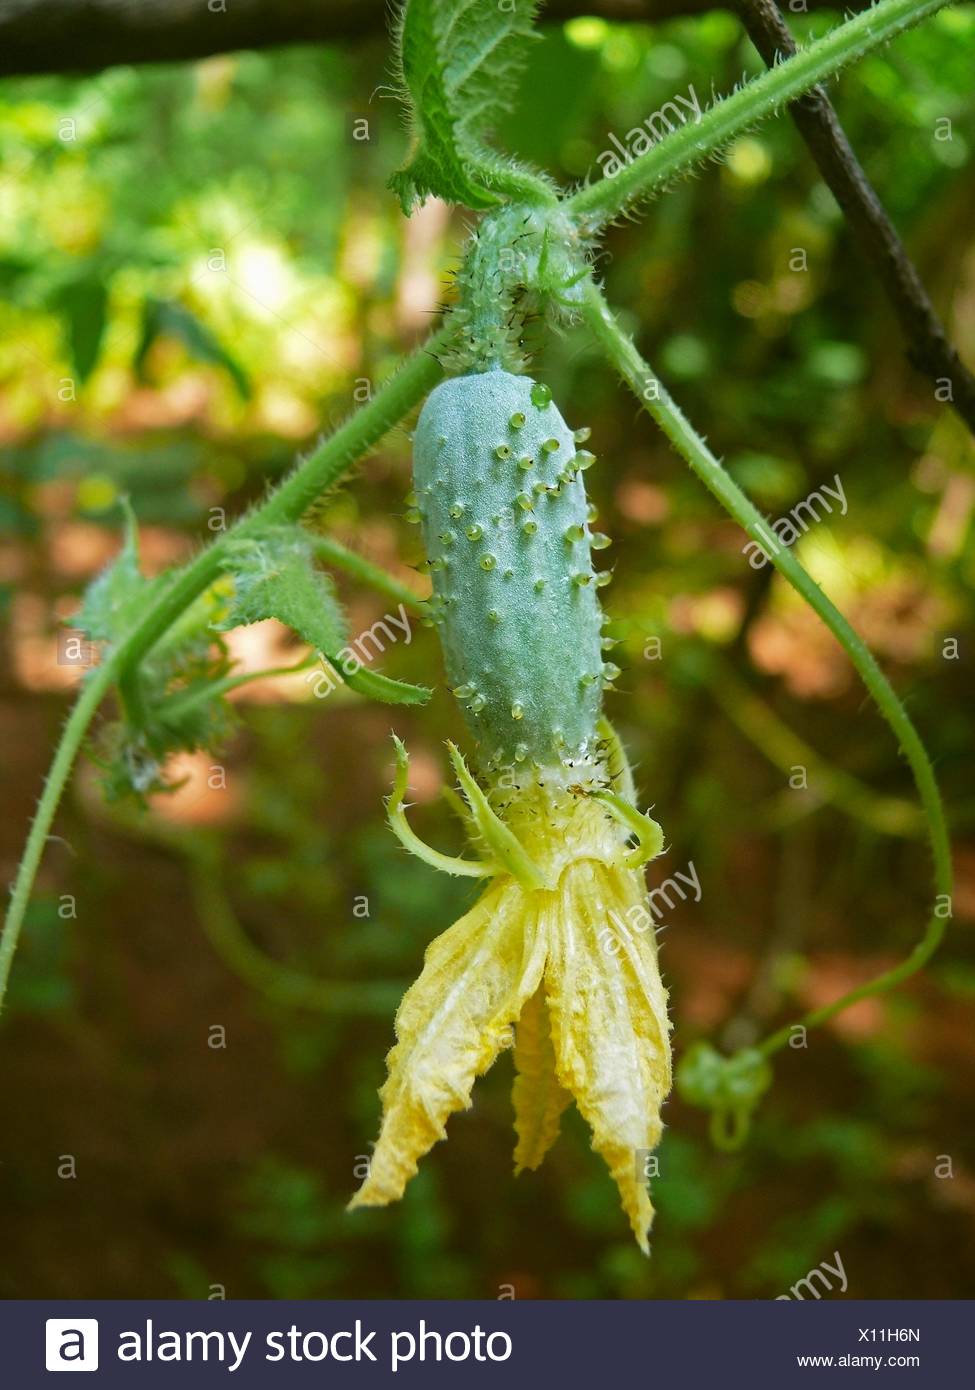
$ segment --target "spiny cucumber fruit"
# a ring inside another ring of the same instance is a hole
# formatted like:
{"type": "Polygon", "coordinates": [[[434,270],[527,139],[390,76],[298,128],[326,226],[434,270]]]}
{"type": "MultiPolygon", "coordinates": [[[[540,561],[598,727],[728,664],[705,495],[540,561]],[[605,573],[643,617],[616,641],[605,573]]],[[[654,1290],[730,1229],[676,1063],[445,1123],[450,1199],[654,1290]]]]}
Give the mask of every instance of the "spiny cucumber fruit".
{"type": "Polygon", "coordinates": [[[602,615],[596,591],[604,579],[593,570],[592,548],[609,542],[592,535],[583,475],[594,456],[580,446],[587,432],[569,430],[544,384],[497,369],[445,380],[431,394],[422,409],[414,439],[414,486],[412,519],[421,521],[434,588],[430,611],[439,628],[448,678],[463,708],[485,768],[527,763],[553,767],[595,751],[602,690],[618,670],[603,660],[602,615]]]}

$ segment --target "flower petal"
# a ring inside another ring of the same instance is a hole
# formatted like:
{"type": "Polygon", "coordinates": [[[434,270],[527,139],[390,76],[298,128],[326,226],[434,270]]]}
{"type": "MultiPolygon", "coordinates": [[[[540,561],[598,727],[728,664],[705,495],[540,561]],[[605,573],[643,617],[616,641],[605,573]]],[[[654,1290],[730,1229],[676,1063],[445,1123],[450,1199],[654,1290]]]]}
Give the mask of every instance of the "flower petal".
{"type": "Polygon", "coordinates": [[[590,860],[578,861],[566,870],[561,881],[562,903],[551,938],[545,982],[559,1080],[571,1093],[593,1132],[593,1146],[607,1161],[638,1243],[646,1253],[653,1210],[644,1180],[642,1153],[654,1149],[662,1133],[661,1108],[671,1083],[666,995],[657,967],[654,925],[642,877],[630,870],[590,860]]]}
{"type": "Polygon", "coordinates": [[[516,1027],[514,1058],[516,1073],[512,1095],[515,1113],[515,1127],[518,1138],[514,1156],[516,1175],[526,1169],[533,1170],[540,1166],[546,1154],[558,1136],[562,1112],[571,1104],[572,1097],[557,1080],[549,1017],[542,986],[525,1005],[516,1027]]]}
{"type": "Polygon", "coordinates": [[[388,1078],[382,1089],[383,1121],[367,1177],[349,1207],[382,1205],[400,1198],[420,1159],[444,1133],[449,1114],[468,1107],[474,1079],[488,1069],[509,1039],[508,1029],[539,985],[547,944],[538,922],[538,908],[549,894],[526,891],[507,875],[490,883],[473,909],[428,946],[422,973],[403,998],[396,1019],[397,1042],[387,1057],[388,1078]]]}

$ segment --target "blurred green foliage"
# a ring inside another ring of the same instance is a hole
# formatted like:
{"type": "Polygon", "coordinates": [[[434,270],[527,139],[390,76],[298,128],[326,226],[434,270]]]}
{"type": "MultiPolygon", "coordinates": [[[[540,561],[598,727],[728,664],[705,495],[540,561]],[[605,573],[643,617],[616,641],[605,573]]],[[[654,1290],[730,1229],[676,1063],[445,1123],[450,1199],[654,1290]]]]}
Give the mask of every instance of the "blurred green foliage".
{"type": "MultiPolygon", "coordinates": [[[[8,1296],[259,1296],[776,1297],[840,1249],[854,1296],[971,1296],[975,1165],[962,1100],[970,1097],[975,855],[971,780],[972,440],[907,365],[892,316],[793,127],[783,118],[762,127],[610,237],[600,264],[609,295],[689,414],[761,507],[775,517],[838,473],[850,504],[802,539],[802,558],[879,652],[934,754],[958,840],[960,884],[954,932],[925,980],[783,1056],[747,1149],[730,1158],[709,1148],[702,1116],[672,1102],[654,1192],[659,1211],[650,1263],[631,1246],[611,1184],[574,1113],[540,1174],[510,1177],[510,1069],[498,1065],[395,1209],[347,1216],[343,1209],[374,1131],[395,991],[417,971],[425,944],[465,907],[471,892],[404,857],[382,823],[393,724],[420,757],[424,832],[450,850],[459,833],[434,796],[445,736],[461,736],[429,631],[383,655],[391,674],[439,687],[428,709],[390,712],[349,694],[242,705],[242,733],[212,763],[226,768],[227,791],[208,798],[206,766],[193,768],[184,810],[129,817],[106,812],[82,775],[30,915],[4,1027],[2,1193],[6,1254],[0,1288],[8,1296]],[[389,988],[359,1012],[284,1001],[280,972],[389,988]],[[241,976],[240,940],[259,951],[267,977],[241,976]],[[205,934],[204,895],[239,936],[205,934]],[[56,1177],[62,1153],[77,1155],[77,1181],[56,1177]],[[214,1025],[226,1028],[226,1048],[207,1046],[214,1025]]],[[[0,90],[0,455],[11,560],[0,576],[10,619],[2,736],[10,752],[4,860],[13,862],[63,710],[63,692],[40,657],[118,532],[118,497],[129,496],[159,566],[198,546],[352,407],[432,317],[467,225],[432,204],[408,225],[384,185],[405,147],[396,108],[377,94],[388,52],[378,41],[344,52],[312,48],[232,55],[189,66],[115,69],[91,78],[7,81],[0,90]],[[366,115],[371,140],[353,140],[352,119],[366,115]]],[[[617,560],[609,601],[625,669],[613,709],[672,848],[658,875],[694,860],[705,894],[675,909],[662,944],[680,1051],[699,1036],[739,1046],[909,949],[927,908],[928,868],[919,841],[885,838],[853,810],[790,784],[763,737],[743,733],[721,679],[727,668],[822,758],[890,798],[911,798],[906,771],[836,650],[773,575],[745,564],[741,537],[666,448],[577,332],[546,342],[536,329],[536,365],[577,425],[590,424],[602,465],[588,476],[617,560]]],[[[968,361],[975,360],[972,62],[975,9],[949,9],[842,77],[833,92],[847,130],[968,361]]],[[[607,142],[692,85],[702,104],[760,67],[736,19],[718,12],[654,27],[575,19],[537,45],[502,141],[568,183],[594,175],[607,142]]],[[[325,507],[321,520],[343,540],[404,574],[422,558],[404,520],[409,442],[400,430],[325,507]]],[[[368,627],[389,603],[340,580],[354,617],[368,627]]],[[[801,38],[836,21],[820,12],[793,25],[801,38]]]]}

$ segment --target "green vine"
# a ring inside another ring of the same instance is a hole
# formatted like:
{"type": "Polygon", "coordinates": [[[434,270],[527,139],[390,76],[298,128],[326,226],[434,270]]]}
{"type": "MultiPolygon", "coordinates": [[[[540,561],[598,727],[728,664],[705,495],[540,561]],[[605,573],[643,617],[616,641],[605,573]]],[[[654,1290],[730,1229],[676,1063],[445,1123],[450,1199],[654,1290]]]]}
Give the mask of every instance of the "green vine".
{"type": "Polygon", "coordinates": [[[798,96],[943,7],[947,0],[881,0],[712,106],[698,122],[682,126],[616,174],[585,187],[568,200],[566,206],[575,216],[590,222],[593,229],[601,227],[720,150],[747,127],[771,115],[798,96]]]}
{"type": "MultiPolygon", "coordinates": [[[[899,965],[770,1035],[760,1044],[730,1058],[722,1058],[706,1043],[688,1051],[677,1081],[692,1102],[710,1106],[716,1118],[711,1133],[723,1148],[740,1142],[747,1131],[747,1114],[769,1084],[768,1058],[788,1045],[796,1030],[818,1027],[861,1000],[890,991],[923,967],[939,946],[951,915],[952,871],[950,844],[944,810],[930,758],[904,707],[866,645],[790,550],[777,546],[770,557],[776,568],[817,614],[841,644],[898,741],[911,768],[924,811],[934,868],[935,903],[920,941],[899,965]]],[[[762,545],[768,537],[762,516],[706,446],[617,321],[597,286],[589,285],[585,300],[585,322],[637,399],[711,493],[752,538],[762,545]]]]}

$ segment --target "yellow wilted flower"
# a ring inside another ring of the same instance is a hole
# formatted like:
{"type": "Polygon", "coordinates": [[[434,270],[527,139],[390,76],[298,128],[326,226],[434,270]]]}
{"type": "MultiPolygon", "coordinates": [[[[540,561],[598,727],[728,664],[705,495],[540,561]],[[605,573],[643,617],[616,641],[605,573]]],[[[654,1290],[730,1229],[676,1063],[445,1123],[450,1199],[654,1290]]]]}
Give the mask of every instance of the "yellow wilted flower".
{"type": "Polygon", "coordinates": [[[453,797],[483,858],[474,861],[447,857],[425,846],[408,827],[402,807],[409,773],[405,750],[397,739],[398,774],[389,806],[390,822],[406,847],[445,871],[490,879],[475,906],[428,947],[421,975],[403,997],[396,1019],[396,1044],[388,1055],[381,1131],[365,1180],[350,1206],[381,1206],[400,1198],[421,1157],[444,1135],[449,1115],[470,1106],[473,1081],[490,1067],[515,1029],[515,1172],[537,1168],[558,1135],[561,1112],[575,1100],[615,1181],[636,1239],[646,1253],[653,1214],[640,1156],[657,1145],[661,1132],[661,1108],[672,1083],[667,1013],[642,865],[662,849],[662,832],[632,806],[623,756],[608,726],[603,726],[616,779],[604,759],[585,759],[561,770],[537,768],[520,783],[492,794],[501,801],[496,812],[452,745],[449,750],[469,805],[453,797]]]}

